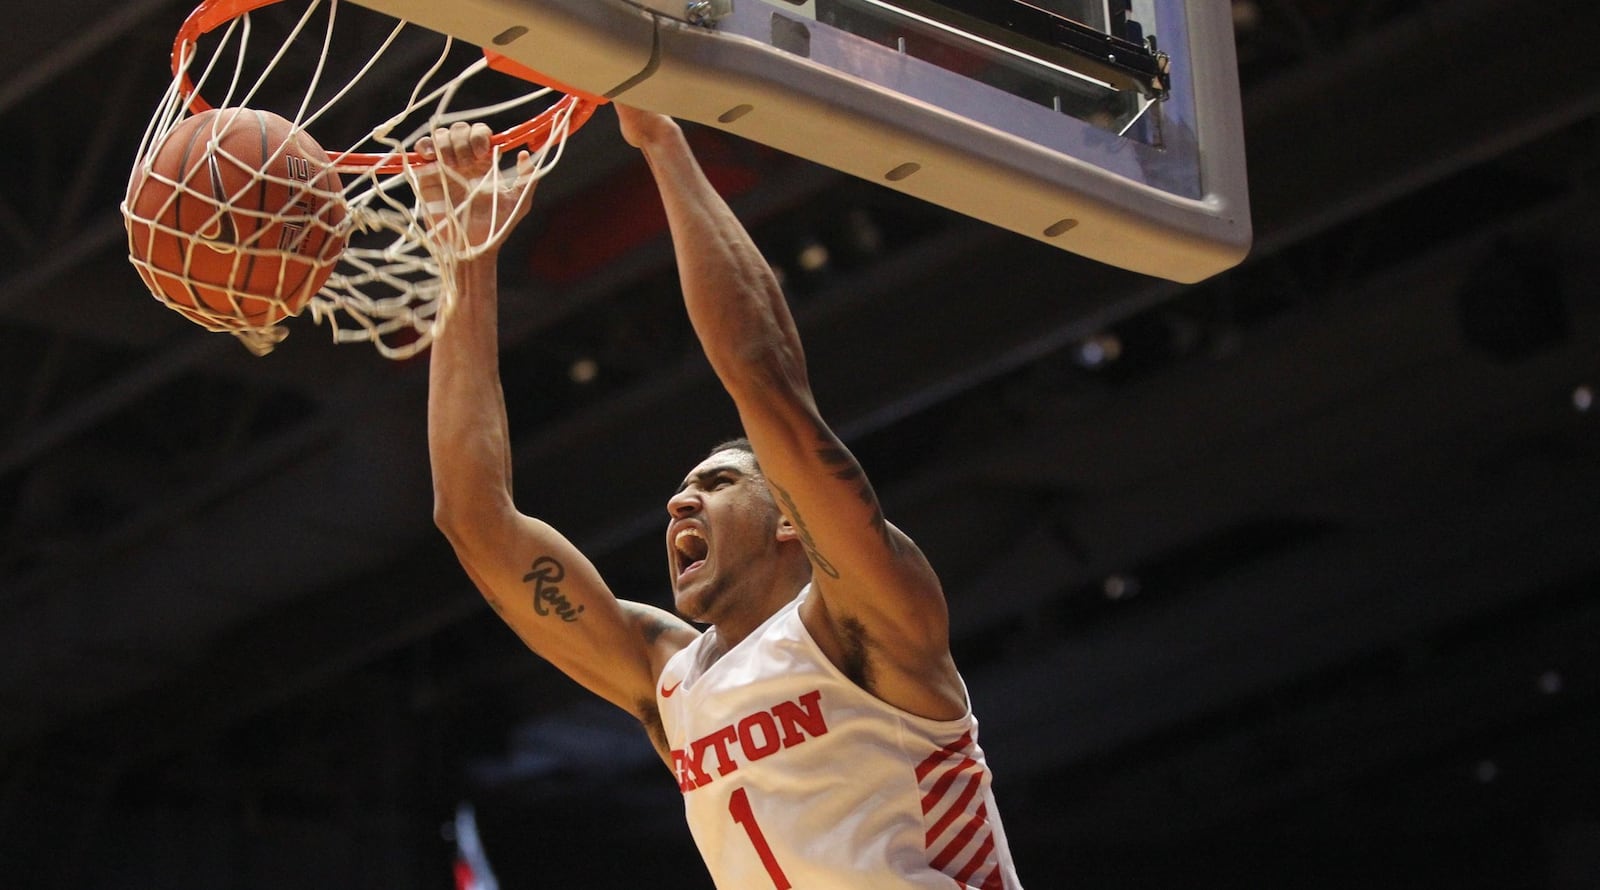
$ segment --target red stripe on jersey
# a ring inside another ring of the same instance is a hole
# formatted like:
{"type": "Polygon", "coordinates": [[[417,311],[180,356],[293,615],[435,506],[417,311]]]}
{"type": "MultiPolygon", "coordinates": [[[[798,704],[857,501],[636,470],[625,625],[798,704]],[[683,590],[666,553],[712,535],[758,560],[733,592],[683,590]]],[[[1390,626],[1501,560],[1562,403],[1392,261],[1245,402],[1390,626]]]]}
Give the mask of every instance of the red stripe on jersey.
{"type": "MultiPolygon", "coordinates": [[[[982,778],[981,774],[972,776],[957,799],[927,831],[925,839],[925,847],[932,848],[935,841],[954,820],[965,812],[977,790],[981,785],[982,778]]],[[[925,800],[924,813],[926,814],[929,808],[925,800]]]]}
{"type": "Polygon", "coordinates": [[[955,741],[936,750],[917,765],[915,773],[923,792],[922,809],[925,817],[942,810],[926,831],[925,844],[931,856],[930,867],[952,877],[962,887],[971,890],[1003,890],[1003,872],[996,858],[996,840],[987,823],[987,807],[980,794],[986,774],[981,764],[969,753],[975,743],[969,731],[955,741]],[[935,846],[958,823],[960,828],[942,844],[935,846]],[[952,865],[960,859],[959,871],[952,865]]]}
{"type": "Polygon", "coordinates": [[[922,808],[924,815],[928,814],[945,796],[951,786],[963,772],[977,767],[977,761],[965,757],[961,762],[944,772],[933,785],[925,791],[922,800],[922,808]]]}
{"type": "Polygon", "coordinates": [[[919,783],[942,762],[964,751],[973,743],[970,731],[955,741],[939,749],[931,754],[917,766],[915,773],[919,783]]]}
{"type": "Polygon", "coordinates": [[[972,878],[985,864],[989,862],[994,850],[994,839],[991,832],[984,840],[970,860],[953,876],[959,883],[967,884],[972,878]]]}
{"type": "Polygon", "coordinates": [[[946,866],[963,850],[978,831],[986,827],[986,805],[980,805],[979,809],[968,823],[945,847],[933,860],[930,864],[935,870],[944,871],[946,866]]]}

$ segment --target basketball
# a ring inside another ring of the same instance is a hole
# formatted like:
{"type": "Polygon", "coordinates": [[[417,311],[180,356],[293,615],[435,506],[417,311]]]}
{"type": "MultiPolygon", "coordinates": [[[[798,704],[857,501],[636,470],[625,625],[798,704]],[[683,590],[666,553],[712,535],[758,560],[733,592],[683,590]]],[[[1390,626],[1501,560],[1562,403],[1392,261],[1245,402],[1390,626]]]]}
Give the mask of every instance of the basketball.
{"type": "Polygon", "coordinates": [[[299,312],[329,277],[345,246],[342,182],[314,138],[274,113],[245,108],[209,109],[182,120],[136,164],[124,206],[132,260],[154,296],[195,322],[212,329],[236,330],[268,326],[299,312]]]}

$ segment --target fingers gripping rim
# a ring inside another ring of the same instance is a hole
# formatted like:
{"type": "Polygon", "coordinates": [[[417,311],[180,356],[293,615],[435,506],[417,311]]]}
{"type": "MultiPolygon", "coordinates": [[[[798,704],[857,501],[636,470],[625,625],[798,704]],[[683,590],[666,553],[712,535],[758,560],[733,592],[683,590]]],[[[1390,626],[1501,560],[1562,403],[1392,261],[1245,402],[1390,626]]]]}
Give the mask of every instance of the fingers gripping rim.
{"type": "MultiPolygon", "coordinates": [[[[565,130],[569,135],[585,124],[598,106],[608,103],[606,98],[581,91],[545,77],[535,70],[489,50],[483,50],[490,68],[566,94],[562,99],[528,121],[494,134],[490,142],[504,152],[525,146],[531,148],[547,139],[555,122],[571,111],[565,130]]],[[[247,13],[278,3],[283,0],[202,0],[179,29],[171,55],[171,65],[174,76],[179,78],[179,95],[186,100],[189,113],[198,113],[213,108],[198,92],[187,72],[187,63],[193,57],[200,37],[247,13]]],[[[415,151],[400,153],[365,153],[328,150],[330,162],[344,169],[370,170],[379,176],[400,173],[409,166],[419,166],[428,162],[415,151]]]]}
{"type": "MultiPolygon", "coordinates": [[[[490,143],[505,152],[524,146],[531,148],[547,139],[552,128],[569,107],[572,111],[566,127],[567,134],[577,130],[586,122],[598,106],[594,102],[567,95],[535,117],[524,123],[495,134],[490,143]]],[[[328,153],[338,168],[354,168],[369,169],[377,175],[395,174],[430,163],[417,152],[411,151],[402,153],[376,154],[354,153],[328,153]]]]}

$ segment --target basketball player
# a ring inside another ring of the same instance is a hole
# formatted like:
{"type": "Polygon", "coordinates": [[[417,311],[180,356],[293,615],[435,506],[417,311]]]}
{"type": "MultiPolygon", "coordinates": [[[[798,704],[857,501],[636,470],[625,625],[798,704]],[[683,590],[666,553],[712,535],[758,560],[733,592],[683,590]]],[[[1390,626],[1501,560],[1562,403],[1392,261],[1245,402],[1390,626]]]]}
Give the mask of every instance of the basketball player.
{"type": "MultiPolygon", "coordinates": [[[[495,245],[458,270],[459,303],[432,347],[429,422],[437,523],[485,598],[530,648],[587,688],[638,718],[683,792],[690,829],[718,887],[724,890],[863,888],[1019,888],[965,690],[949,652],[947,608],[939,581],[918,546],[884,518],[863,470],[817,412],[794,323],[772,271],[700,169],[675,121],[618,106],[623,137],[642,152],[655,178],[674,239],[685,305],[705,355],[738,410],[746,437],[719,446],[689,472],[666,503],[665,556],[676,612],[706,631],[658,608],[617,599],[588,559],[550,525],[518,512],[512,501],[507,423],[498,371],[495,245]]],[[[424,154],[472,177],[491,167],[488,128],[459,125],[437,132],[424,154]]]]}

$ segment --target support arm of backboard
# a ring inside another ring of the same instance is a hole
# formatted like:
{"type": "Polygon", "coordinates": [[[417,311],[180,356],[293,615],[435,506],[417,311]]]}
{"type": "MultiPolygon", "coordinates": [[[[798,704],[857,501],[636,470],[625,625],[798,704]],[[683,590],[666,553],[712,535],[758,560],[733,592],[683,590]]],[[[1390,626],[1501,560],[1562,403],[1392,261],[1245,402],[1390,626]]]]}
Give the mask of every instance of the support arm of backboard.
{"type": "Polygon", "coordinates": [[[1060,127],[1064,133],[1028,138],[1032,122],[1018,135],[953,112],[926,97],[928,86],[983,104],[1025,106],[1017,98],[803,18],[761,0],[723,0],[720,17],[691,25],[690,3],[672,0],[453,0],[358,0],[364,5],[479,44],[580,89],[728,131],[1111,265],[1182,282],[1202,280],[1241,261],[1251,242],[1232,35],[1226,0],[1188,0],[1189,42],[1203,42],[1207,52],[1191,59],[1193,119],[1171,118],[1164,147],[1117,145],[1117,137],[1041,108],[1039,128],[1060,127]],[[1179,151],[1193,153],[1199,168],[1189,193],[1138,180],[1140,171],[1179,151]]]}

